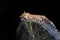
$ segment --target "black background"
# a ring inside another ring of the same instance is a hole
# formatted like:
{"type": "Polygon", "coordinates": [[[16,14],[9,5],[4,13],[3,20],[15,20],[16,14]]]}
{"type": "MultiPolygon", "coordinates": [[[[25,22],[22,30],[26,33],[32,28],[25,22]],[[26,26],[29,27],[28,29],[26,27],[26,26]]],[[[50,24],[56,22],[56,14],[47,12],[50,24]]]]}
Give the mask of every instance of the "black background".
{"type": "Polygon", "coordinates": [[[5,39],[3,40],[7,39],[5,40],[15,40],[15,33],[17,26],[18,28],[19,21],[19,17],[24,11],[29,12],[33,14],[37,14],[42,15],[42,14],[46,16],[47,18],[48,16],[48,19],[52,20],[56,26],[58,30],[60,30],[60,26],[59,28],[60,24],[60,20],[59,22],[60,18],[59,20],[60,15],[58,14],[60,13],[59,10],[60,12],[59,8],[60,10],[59,6],[60,8],[59,2],[55,1],[57,2],[55,2],[41,1],[35,0],[37,1],[33,0],[35,1],[28,1],[30,0],[25,1],[21,0],[20,1],[16,0],[12,1],[7,1],[1,0],[0,3],[0,20],[1,26],[0,24],[0,29],[1,35],[0,33],[1,37],[1,40],[5,39]]]}

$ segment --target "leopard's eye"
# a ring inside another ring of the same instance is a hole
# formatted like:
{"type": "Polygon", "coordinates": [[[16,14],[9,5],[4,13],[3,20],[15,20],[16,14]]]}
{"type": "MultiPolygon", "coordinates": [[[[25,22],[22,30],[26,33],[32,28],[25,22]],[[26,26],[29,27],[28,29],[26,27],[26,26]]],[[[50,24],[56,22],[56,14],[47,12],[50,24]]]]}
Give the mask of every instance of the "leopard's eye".
{"type": "Polygon", "coordinates": [[[26,16],[25,14],[25,18],[28,18],[27,14],[26,16]]]}

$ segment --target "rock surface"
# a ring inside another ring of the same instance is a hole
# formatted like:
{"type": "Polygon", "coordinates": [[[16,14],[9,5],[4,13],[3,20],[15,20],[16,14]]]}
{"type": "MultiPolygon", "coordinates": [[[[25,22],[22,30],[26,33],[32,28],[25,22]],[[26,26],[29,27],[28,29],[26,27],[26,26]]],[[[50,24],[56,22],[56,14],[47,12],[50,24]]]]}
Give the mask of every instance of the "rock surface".
{"type": "Polygon", "coordinates": [[[56,28],[52,21],[48,20],[49,19],[42,15],[34,15],[28,13],[24,13],[26,14],[22,14],[21,17],[20,15],[21,21],[16,31],[16,40],[60,40],[60,34],[58,30],[56,28]],[[36,17],[38,16],[38,18],[36,17]],[[33,20],[33,18],[34,18],[34,19],[33,20]]]}

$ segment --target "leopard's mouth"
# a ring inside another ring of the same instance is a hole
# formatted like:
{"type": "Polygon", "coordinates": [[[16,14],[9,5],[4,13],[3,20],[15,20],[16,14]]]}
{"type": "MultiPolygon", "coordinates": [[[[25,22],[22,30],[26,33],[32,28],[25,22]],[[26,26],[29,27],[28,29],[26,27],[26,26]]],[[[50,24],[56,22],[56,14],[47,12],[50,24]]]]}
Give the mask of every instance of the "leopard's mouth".
{"type": "Polygon", "coordinates": [[[21,20],[28,20],[25,18],[21,18],[21,20]]]}

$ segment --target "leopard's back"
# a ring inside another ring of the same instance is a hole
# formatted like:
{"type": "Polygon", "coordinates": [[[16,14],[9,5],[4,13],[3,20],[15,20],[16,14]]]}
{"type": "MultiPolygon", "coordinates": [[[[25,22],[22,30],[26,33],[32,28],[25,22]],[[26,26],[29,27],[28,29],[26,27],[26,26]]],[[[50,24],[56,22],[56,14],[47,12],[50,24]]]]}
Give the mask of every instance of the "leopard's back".
{"type": "Polygon", "coordinates": [[[20,17],[19,15],[20,18],[31,19],[33,21],[40,20],[42,20],[46,21],[47,24],[48,20],[44,15],[33,15],[29,13],[23,13],[20,17]]]}

